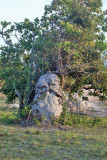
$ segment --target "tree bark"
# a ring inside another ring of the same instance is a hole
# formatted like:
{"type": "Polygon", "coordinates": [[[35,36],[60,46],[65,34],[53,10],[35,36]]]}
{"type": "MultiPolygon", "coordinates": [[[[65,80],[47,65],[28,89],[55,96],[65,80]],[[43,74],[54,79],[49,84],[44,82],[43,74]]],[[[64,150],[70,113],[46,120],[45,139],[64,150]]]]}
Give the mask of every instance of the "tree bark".
{"type": "MultiPolygon", "coordinates": [[[[58,54],[57,65],[57,72],[58,70],[61,74],[61,85],[63,89],[65,82],[64,74],[62,73],[63,67],[62,59],[61,52],[61,48],[59,46],[58,50],[58,54]]],[[[59,45],[61,40],[60,39],[60,34],[61,34],[59,29],[58,38],[58,43],[59,45]]]]}

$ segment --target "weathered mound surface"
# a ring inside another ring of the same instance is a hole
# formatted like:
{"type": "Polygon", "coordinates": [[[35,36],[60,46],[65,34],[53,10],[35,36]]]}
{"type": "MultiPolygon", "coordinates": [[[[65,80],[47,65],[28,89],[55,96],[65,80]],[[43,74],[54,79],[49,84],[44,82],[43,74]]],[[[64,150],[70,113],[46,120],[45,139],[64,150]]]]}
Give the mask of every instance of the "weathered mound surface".
{"type": "Polygon", "coordinates": [[[83,114],[85,113],[86,114],[92,116],[97,116],[102,117],[107,116],[107,108],[103,108],[105,107],[103,102],[100,101],[98,96],[96,96],[88,95],[93,92],[95,91],[93,89],[87,90],[83,89],[83,96],[79,97],[77,93],[74,94],[73,97],[74,100],[71,102],[70,100],[69,105],[71,109],[71,111],[75,112],[79,112],[83,114]],[[83,100],[82,97],[86,97],[89,99],[87,100],[83,100]]]}
{"type": "Polygon", "coordinates": [[[36,118],[40,118],[42,116],[46,118],[46,119],[50,119],[50,117],[55,116],[53,117],[58,118],[60,115],[62,111],[62,106],[64,102],[65,97],[64,93],[61,88],[60,85],[60,80],[57,75],[49,73],[47,74],[42,75],[37,83],[35,88],[36,88],[35,96],[33,102],[34,100],[34,105],[32,107],[33,116],[38,117],[36,118]]]}

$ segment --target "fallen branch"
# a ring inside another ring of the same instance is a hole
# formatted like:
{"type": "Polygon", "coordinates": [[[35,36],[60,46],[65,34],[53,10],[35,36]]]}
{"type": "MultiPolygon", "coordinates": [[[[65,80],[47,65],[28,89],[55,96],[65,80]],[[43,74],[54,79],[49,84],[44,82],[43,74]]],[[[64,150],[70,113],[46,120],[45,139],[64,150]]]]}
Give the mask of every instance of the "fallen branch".
{"type": "Polygon", "coordinates": [[[79,71],[70,71],[66,72],[54,71],[48,71],[47,74],[53,73],[54,74],[63,74],[76,73],[87,73],[89,72],[79,71]]]}
{"type": "Polygon", "coordinates": [[[26,121],[26,124],[29,120],[32,109],[29,111],[28,117],[26,121]]]}

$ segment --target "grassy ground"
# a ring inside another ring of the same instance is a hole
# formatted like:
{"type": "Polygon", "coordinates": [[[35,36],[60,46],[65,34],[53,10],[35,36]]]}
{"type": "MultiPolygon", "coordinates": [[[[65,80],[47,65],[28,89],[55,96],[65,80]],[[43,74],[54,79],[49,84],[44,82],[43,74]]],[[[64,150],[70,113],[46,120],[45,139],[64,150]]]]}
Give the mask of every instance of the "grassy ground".
{"type": "Polygon", "coordinates": [[[7,107],[4,103],[5,98],[4,95],[0,95],[0,160],[54,160],[106,160],[107,154],[107,135],[106,122],[107,118],[103,118],[98,127],[98,123],[94,128],[90,127],[91,128],[85,127],[85,128],[81,126],[79,127],[73,127],[69,130],[65,131],[56,129],[47,131],[47,130],[38,129],[34,127],[21,127],[23,126],[17,124],[17,108],[11,108],[7,107]],[[104,125],[102,125],[102,122],[104,122],[104,125]]]}

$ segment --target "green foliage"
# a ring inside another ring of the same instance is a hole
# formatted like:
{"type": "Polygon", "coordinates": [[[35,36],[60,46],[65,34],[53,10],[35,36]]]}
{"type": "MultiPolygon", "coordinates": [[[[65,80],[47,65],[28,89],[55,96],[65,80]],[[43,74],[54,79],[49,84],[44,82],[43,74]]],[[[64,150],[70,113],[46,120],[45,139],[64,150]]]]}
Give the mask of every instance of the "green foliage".
{"type": "Polygon", "coordinates": [[[72,117],[71,119],[72,116],[70,112],[67,112],[66,108],[63,108],[63,112],[62,112],[60,117],[58,121],[60,124],[67,125],[67,124],[72,126],[73,124],[72,117]]]}
{"type": "Polygon", "coordinates": [[[101,71],[103,72],[99,72],[95,74],[92,74],[91,78],[92,76],[92,87],[96,89],[99,89],[100,91],[100,92],[104,93],[105,96],[107,96],[107,72],[105,71],[101,71]]]}
{"type": "Polygon", "coordinates": [[[41,135],[43,133],[39,130],[36,130],[35,133],[37,135],[41,135]]]}
{"type": "Polygon", "coordinates": [[[25,134],[31,134],[31,131],[29,130],[25,130],[25,134]]]}
{"type": "MultiPolygon", "coordinates": [[[[59,56],[58,51],[57,52],[58,57],[60,56],[61,63],[62,64],[57,64],[57,66],[59,65],[60,71],[64,72],[68,72],[68,75],[70,75],[69,72],[71,71],[74,73],[71,73],[73,78],[75,79],[75,84],[71,84],[72,81],[68,78],[65,83],[65,87],[63,88],[67,89],[71,88],[71,90],[77,92],[79,88],[80,89],[83,84],[92,83],[93,83],[91,78],[90,80],[90,73],[99,72],[97,71],[102,70],[103,66],[101,63],[101,52],[103,52],[107,47],[104,34],[101,30],[101,26],[102,27],[106,24],[105,22],[105,18],[102,13],[101,8],[102,4],[101,0],[97,1],[96,0],[92,1],[78,1],[80,0],[74,1],[75,0],[68,1],[60,0],[58,1],[52,1],[52,4],[46,8],[45,14],[50,16],[50,24],[54,22],[54,26],[58,26],[57,27],[52,28],[52,34],[54,38],[54,36],[53,32],[57,32],[57,38],[55,41],[57,40],[59,44],[60,45],[56,45],[57,50],[60,48],[60,54],[59,56]],[[57,17],[57,21],[55,17],[52,18],[53,14],[58,16],[57,17]]],[[[55,60],[56,58],[56,54],[52,55],[55,60]]],[[[104,78],[103,77],[102,80],[102,84],[104,80],[104,78]]]]}
{"type": "Polygon", "coordinates": [[[47,70],[49,64],[48,59],[46,59],[45,53],[43,49],[43,44],[42,44],[44,41],[38,26],[39,22],[38,18],[37,18],[32,22],[25,18],[24,22],[18,23],[14,23],[14,25],[5,21],[6,22],[1,22],[1,32],[0,33],[6,45],[5,46],[1,46],[0,51],[1,49],[0,60],[0,76],[3,81],[4,79],[4,84],[2,88],[3,93],[7,95],[7,102],[10,103],[15,100],[16,96],[17,97],[19,98],[20,108],[21,109],[26,105],[30,104],[32,101],[34,97],[34,90],[35,84],[40,76],[41,75],[47,70]],[[12,34],[14,35],[15,41],[16,42],[12,42],[12,34]]]}
{"type": "Polygon", "coordinates": [[[100,95],[99,98],[101,101],[106,101],[107,100],[107,96],[103,95],[100,95]]]}
{"type": "Polygon", "coordinates": [[[63,112],[62,112],[60,117],[58,121],[58,123],[62,124],[62,125],[77,126],[93,127],[94,127],[98,126],[100,122],[102,122],[101,118],[99,117],[89,117],[85,115],[77,114],[71,112],[66,109],[68,108],[63,108],[63,112]]]}
{"type": "Polygon", "coordinates": [[[84,91],[83,90],[79,90],[81,91],[78,91],[78,96],[81,97],[83,95],[84,91]]]}
{"type": "Polygon", "coordinates": [[[83,96],[82,98],[83,102],[84,100],[87,101],[88,101],[88,97],[83,96]]]}
{"type": "Polygon", "coordinates": [[[24,106],[23,109],[21,109],[19,110],[19,114],[22,119],[27,119],[29,115],[29,111],[30,113],[30,117],[32,113],[30,112],[31,110],[31,106],[29,104],[28,106],[24,106]]]}

